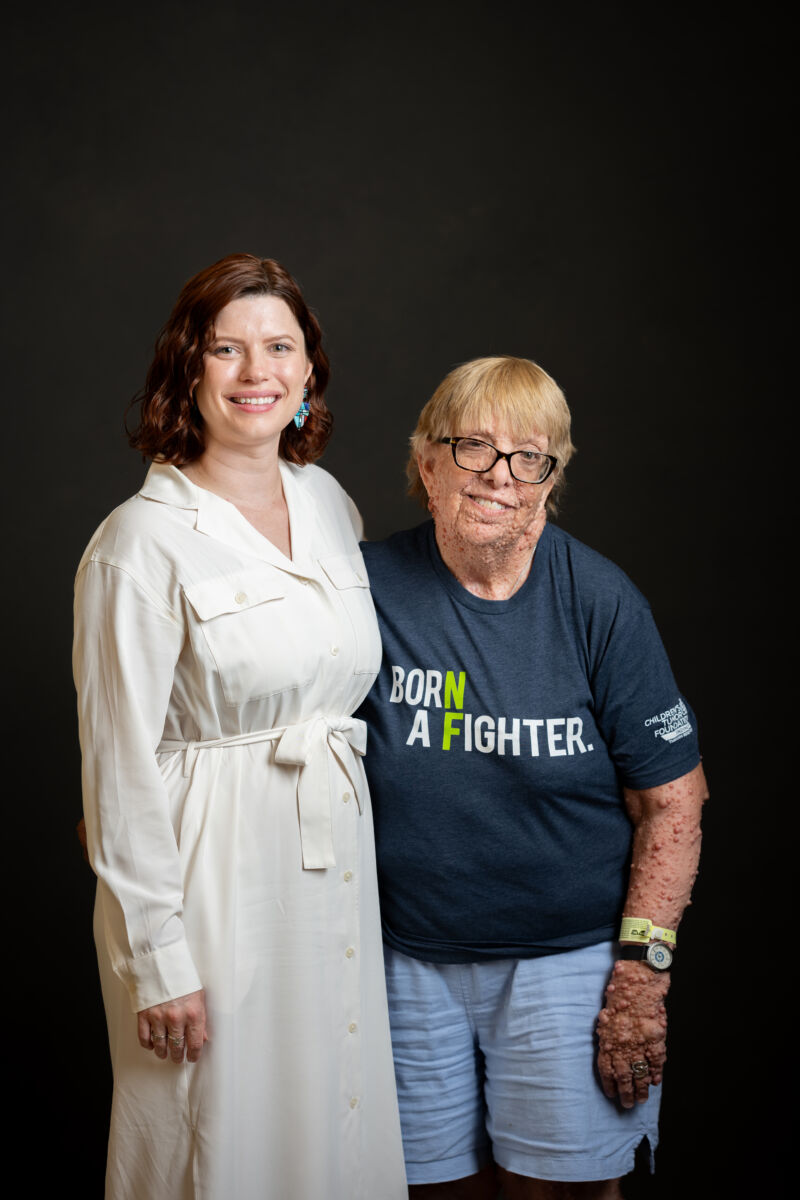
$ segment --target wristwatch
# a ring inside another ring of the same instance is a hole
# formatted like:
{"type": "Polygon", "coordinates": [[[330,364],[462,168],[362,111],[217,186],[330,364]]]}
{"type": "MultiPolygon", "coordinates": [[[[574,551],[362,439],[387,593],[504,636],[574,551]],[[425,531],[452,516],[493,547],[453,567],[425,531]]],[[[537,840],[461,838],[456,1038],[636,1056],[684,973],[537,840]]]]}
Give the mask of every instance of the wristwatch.
{"type": "Polygon", "coordinates": [[[641,961],[657,972],[667,971],[671,967],[673,959],[673,950],[664,942],[657,941],[644,945],[624,945],[620,947],[619,955],[620,959],[641,961]]]}

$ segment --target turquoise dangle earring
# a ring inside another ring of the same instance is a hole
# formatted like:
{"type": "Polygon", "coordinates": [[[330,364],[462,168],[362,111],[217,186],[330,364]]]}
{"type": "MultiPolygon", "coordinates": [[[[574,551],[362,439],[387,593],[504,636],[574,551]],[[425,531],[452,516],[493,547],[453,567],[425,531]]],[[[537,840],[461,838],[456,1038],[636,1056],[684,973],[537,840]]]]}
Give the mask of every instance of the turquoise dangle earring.
{"type": "Polygon", "coordinates": [[[307,401],[308,389],[306,386],[303,392],[303,398],[301,402],[300,407],[293,418],[296,427],[300,429],[303,427],[309,415],[310,411],[309,405],[307,401]]]}

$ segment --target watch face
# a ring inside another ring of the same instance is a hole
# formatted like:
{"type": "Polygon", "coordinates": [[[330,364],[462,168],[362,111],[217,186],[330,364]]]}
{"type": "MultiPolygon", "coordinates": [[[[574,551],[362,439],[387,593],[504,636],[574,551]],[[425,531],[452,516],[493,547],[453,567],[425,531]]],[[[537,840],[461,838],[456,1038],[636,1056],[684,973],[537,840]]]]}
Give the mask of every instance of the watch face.
{"type": "Polygon", "coordinates": [[[670,948],[664,943],[657,942],[648,946],[646,953],[646,960],[651,967],[656,970],[666,970],[671,966],[673,958],[670,948]]]}

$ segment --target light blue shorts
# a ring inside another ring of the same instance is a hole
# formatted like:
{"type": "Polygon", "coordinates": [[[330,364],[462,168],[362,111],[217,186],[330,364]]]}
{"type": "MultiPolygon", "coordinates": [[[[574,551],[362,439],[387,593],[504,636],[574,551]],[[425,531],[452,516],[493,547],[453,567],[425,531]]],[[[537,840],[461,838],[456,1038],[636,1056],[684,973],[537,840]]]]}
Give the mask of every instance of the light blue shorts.
{"type": "Polygon", "coordinates": [[[627,1110],[604,1096],[595,1067],[595,1025],[614,960],[614,943],[531,959],[509,959],[471,964],[438,964],[419,961],[385,947],[387,982],[393,1047],[408,1183],[444,1182],[473,1174],[493,1158],[504,1169],[524,1176],[565,1182],[613,1179],[632,1171],[637,1146],[646,1137],[654,1154],[661,1087],[651,1087],[648,1101],[627,1110]]]}

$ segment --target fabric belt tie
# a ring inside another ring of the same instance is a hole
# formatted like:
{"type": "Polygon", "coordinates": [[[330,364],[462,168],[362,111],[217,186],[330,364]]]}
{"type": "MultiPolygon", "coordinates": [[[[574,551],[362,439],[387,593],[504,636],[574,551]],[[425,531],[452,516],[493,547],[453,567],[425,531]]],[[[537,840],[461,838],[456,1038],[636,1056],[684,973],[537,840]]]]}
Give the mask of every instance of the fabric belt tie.
{"type": "Polygon", "coordinates": [[[350,781],[359,811],[364,811],[359,790],[361,775],[356,756],[362,757],[366,752],[367,730],[365,722],[356,718],[333,719],[325,717],[315,717],[301,723],[224,738],[196,741],[162,740],[157,752],[183,751],[185,755],[183,776],[189,778],[198,753],[205,750],[277,740],[275,763],[298,767],[297,797],[303,869],[324,869],[335,865],[333,842],[328,752],[332,752],[350,781]]]}

